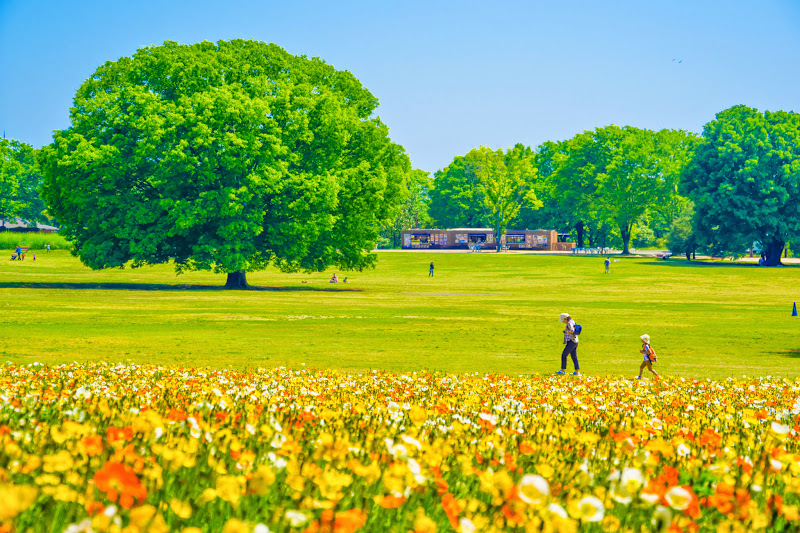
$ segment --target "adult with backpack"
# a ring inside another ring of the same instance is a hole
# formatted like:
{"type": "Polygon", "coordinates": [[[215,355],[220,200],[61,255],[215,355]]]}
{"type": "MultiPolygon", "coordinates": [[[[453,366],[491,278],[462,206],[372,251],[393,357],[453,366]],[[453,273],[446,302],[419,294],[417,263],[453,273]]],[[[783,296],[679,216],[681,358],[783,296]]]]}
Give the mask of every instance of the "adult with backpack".
{"type": "Polygon", "coordinates": [[[580,376],[579,365],[577,355],[577,350],[579,339],[579,335],[582,329],[568,313],[560,313],[560,321],[565,324],[564,337],[564,342],[565,346],[562,352],[561,359],[561,370],[556,373],[556,375],[565,375],[567,368],[567,354],[571,357],[575,370],[571,375],[580,376]]]}

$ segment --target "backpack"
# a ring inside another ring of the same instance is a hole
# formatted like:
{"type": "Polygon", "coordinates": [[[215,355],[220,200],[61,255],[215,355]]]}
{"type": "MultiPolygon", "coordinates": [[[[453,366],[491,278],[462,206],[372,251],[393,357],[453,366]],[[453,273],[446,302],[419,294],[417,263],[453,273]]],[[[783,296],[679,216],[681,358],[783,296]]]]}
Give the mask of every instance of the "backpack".
{"type": "Polygon", "coordinates": [[[648,356],[648,360],[652,363],[657,362],[658,360],[656,353],[652,348],[650,345],[650,347],[648,356]]]}
{"type": "Polygon", "coordinates": [[[582,331],[582,326],[579,324],[575,324],[574,329],[574,334],[576,335],[580,335],[582,331]]]}

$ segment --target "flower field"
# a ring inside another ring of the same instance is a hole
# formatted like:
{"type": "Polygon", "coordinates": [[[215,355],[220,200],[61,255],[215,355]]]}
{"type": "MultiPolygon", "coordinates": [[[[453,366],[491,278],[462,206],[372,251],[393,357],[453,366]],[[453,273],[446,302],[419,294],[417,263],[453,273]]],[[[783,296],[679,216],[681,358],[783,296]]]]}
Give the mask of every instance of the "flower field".
{"type": "Polygon", "coordinates": [[[53,366],[7,364],[0,371],[0,532],[161,532],[170,531],[277,532],[620,531],[794,531],[798,527],[800,498],[800,380],[694,381],[675,379],[636,382],[614,379],[382,373],[355,374],[281,369],[248,373],[103,363],[53,366]]]}

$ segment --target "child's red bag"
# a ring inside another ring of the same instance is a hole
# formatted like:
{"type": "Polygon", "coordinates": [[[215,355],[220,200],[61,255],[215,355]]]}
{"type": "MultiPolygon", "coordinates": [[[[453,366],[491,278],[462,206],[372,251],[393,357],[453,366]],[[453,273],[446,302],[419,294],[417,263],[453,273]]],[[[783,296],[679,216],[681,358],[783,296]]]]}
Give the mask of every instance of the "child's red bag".
{"type": "Polygon", "coordinates": [[[652,363],[657,362],[658,358],[655,352],[652,348],[648,346],[649,351],[648,356],[648,360],[652,363]]]}

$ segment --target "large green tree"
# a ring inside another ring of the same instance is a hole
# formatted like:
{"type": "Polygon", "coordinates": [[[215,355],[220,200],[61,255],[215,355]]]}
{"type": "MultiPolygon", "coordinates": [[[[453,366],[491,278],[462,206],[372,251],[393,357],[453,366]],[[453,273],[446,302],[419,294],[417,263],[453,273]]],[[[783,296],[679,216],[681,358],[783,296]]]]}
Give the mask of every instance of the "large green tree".
{"type": "Polygon", "coordinates": [[[18,218],[31,222],[42,222],[46,220],[44,203],[38,194],[42,184],[42,177],[35,162],[34,151],[33,147],[27,143],[3,138],[0,142],[0,222],[4,225],[5,221],[18,218]]]}
{"type": "Polygon", "coordinates": [[[228,288],[246,287],[245,273],[273,264],[285,271],[318,271],[332,265],[345,269],[360,269],[373,265],[376,257],[370,253],[381,225],[394,215],[410,165],[403,148],[389,140],[387,127],[373,114],[379,102],[350,72],[337,70],[320,59],[292,56],[276,45],[253,41],[234,40],[186,45],[170,42],[103,65],[79,88],[71,112],[71,127],[54,135],[54,142],[39,153],[45,179],[44,196],[82,261],[92,268],[120,267],[130,262],[135,266],[173,261],[178,272],[188,269],[206,269],[228,274],[228,288]]]}
{"type": "MultiPolygon", "coordinates": [[[[552,161],[552,170],[547,180],[550,185],[550,194],[554,205],[567,226],[575,229],[578,248],[584,248],[587,237],[608,233],[603,229],[609,227],[608,214],[601,209],[599,183],[599,176],[603,174],[610,161],[610,152],[607,147],[597,141],[596,131],[584,131],[567,140],[541,147],[540,153],[546,150],[552,161]]],[[[594,238],[594,243],[598,244],[598,239],[594,238]]]]}
{"type": "Polygon", "coordinates": [[[685,171],[681,183],[683,190],[695,203],[694,229],[699,238],[713,249],[742,254],[754,241],[762,244],[768,265],[778,265],[781,261],[781,253],[787,241],[800,236],[800,114],[789,112],[764,112],[742,105],[738,105],[717,114],[715,119],[704,126],[703,137],[685,171]]]}
{"type": "Polygon", "coordinates": [[[677,217],[681,203],[676,200],[676,185],[691,146],[691,136],[685,132],[670,130],[655,132],[630,126],[622,127],[612,125],[581,133],[566,141],[549,147],[548,151],[556,162],[550,178],[553,196],[561,211],[570,219],[578,234],[578,246],[582,248],[585,234],[589,235],[594,243],[602,245],[609,240],[611,230],[616,227],[625,253],[629,253],[630,241],[637,225],[652,218],[661,210],[663,217],[677,217]]]}
{"type": "Polygon", "coordinates": [[[535,164],[535,155],[531,148],[518,144],[506,151],[500,149],[495,150],[482,146],[469,152],[466,158],[474,163],[478,176],[478,185],[486,222],[495,231],[497,252],[501,249],[500,235],[505,234],[508,225],[519,213],[523,204],[530,209],[538,209],[542,204],[537,198],[532,185],[535,181],[538,170],[535,164]]]}

